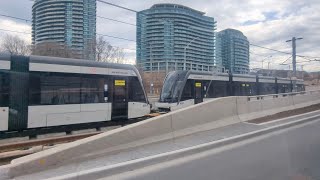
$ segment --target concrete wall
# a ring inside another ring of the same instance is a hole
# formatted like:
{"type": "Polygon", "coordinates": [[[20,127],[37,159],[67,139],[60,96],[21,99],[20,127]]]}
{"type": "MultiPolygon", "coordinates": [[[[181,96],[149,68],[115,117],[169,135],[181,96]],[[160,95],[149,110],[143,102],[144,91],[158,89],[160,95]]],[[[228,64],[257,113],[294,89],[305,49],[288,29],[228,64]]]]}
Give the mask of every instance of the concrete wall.
{"type": "Polygon", "coordinates": [[[83,161],[97,157],[102,155],[106,155],[114,153],[134,147],[187,135],[197,132],[216,128],[259,117],[276,113],[284,110],[288,110],[313,104],[320,103],[320,90],[313,92],[307,92],[303,94],[289,95],[279,95],[248,97],[230,97],[218,98],[166,114],[101,134],[74,142],[12,161],[8,168],[10,176],[14,177],[55,167],[64,164],[75,163],[79,161],[83,161]]]}
{"type": "Polygon", "coordinates": [[[274,95],[257,96],[251,97],[237,97],[237,109],[239,117],[241,121],[247,121],[252,119],[261,117],[278,113],[279,112],[291,110],[298,108],[304,107],[320,103],[320,91],[311,91],[309,92],[293,93],[274,95]]]}

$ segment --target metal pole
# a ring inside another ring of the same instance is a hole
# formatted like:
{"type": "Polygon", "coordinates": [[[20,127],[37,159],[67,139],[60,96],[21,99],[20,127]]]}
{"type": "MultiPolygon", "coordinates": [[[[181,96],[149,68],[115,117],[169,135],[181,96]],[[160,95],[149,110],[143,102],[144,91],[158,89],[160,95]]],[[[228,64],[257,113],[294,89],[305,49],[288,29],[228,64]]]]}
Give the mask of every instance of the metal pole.
{"type": "MultiPolygon", "coordinates": [[[[293,68],[293,76],[296,77],[296,39],[294,36],[292,39],[292,52],[293,62],[292,60],[293,68]]],[[[295,88],[295,83],[294,86],[295,88]]]]}
{"type": "Polygon", "coordinates": [[[301,65],[301,79],[304,79],[304,73],[303,69],[304,65],[301,65]]]}
{"type": "Polygon", "coordinates": [[[149,43],[149,47],[150,53],[149,51],[150,57],[150,69],[152,73],[153,68],[152,67],[153,63],[152,65],[152,56],[151,45],[149,43]]]}
{"type": "Polygon", "coordinates": [[[296,77],[297,79],[296,72],[296,40],[300,40],[304,38],[298,38],[294,37],[290,40],[285,41],[287,42],[291,42],[292,40],[292,61],[293,75],[294,79],[293,84],[293,91],[296,92],[296,77]]]}
{"type": "Polygon", "coordinates": [[[186,53],[187,45],[184,49],[184,63],[183,70],[186,70],[186,53]]]}
{"type": "Polygon", "coordinates": [[[151,44],[149,44],[150,56],[150,68],[151,72],[150,70],[151,77],[150,88],[150,94],[153,94],[153,64],[152,55],[151,44]]]}
{"type": "MultiPolygon", "coordinates": [[[[186,70],[186,51],[190,44],[195,41],[195,40],[199,38],[200,37],[196,37],[194,38],[185,46],[184,51],[184,70],[186,70]]],[[[192,70],[192,67],[191,68],[192,70]]]]}

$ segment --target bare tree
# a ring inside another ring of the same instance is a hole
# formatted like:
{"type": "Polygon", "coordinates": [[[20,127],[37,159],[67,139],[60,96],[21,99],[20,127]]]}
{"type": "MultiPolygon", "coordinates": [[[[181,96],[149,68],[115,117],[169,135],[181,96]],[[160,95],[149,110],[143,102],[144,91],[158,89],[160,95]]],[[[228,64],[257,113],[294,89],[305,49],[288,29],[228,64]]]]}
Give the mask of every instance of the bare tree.
{"type": "Polygon", "coordinates": [[[112,50],[110,60],[111,62],[118,63],[122,64],[125,63],[125,54],[123,50],[124,49],[122,49],[118,47],[114,47],[112,50]]]}
{"type": "Polygon", "coordinates": [[[126,63],[125,60],[125,55],[124,50],[118,47],[114,47],[108,42],[102,37],[104,36],[99,36],[96,41],[96,61],[104,62],[119,63],[126,63]]]}
{"type": "Polygon", "coordinates": [[[99,36],[96,41],[96,61],[108,61],[109,57],[110,59],[111,52],[113,48],[103,37],[104,36],[99,36]]]}
{"type": "Polygon", "coordinates": [[[74,51],[66,45],[62,43],[52,42],[45,42],[37,44],[33,47],[33,55],[48,56],[58,57],[69,58],[78,58],[78,59],[82,58],[82,56],[81,54],[74,51]]]}
{"type": "Polygon", "coordinates": [[[3,52],[5,52],[9,53],[13,55],[29,55],[31,51],[31,47],[26,41],[21,38],[17,36],[10,35],[6,35],[3,39],[2,43],[1,44],[1,48],[3,52]]]}

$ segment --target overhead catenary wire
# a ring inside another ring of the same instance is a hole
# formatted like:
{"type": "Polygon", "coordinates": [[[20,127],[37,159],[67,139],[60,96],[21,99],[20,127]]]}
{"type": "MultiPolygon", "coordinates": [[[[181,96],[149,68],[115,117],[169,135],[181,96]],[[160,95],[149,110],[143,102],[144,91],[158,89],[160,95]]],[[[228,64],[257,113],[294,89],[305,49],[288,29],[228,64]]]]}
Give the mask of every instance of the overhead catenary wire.
{"type": "MultiPolygon", "coordinates": [[[[102,0],[95,0],[98,2],[112,6],[126,10],[131,12],[138,13],[139,11],[126,7],[109,2],[102,0]]],[[[269,50],[277,52],[284,54],[288,54],[291,55],[291,53],[278,50],[254,44],[250,43],[251,46],[253,46],[269,50]]],[[[101,16],[96,16],[103,19],[111,20],[112,21],[121,23],[133,26],[137,26],[137,25],[130,23],[114,19],[101,16]]],[[[106,36],[107,37],[119,39],[134,42],[136,42],[137,41],[121,37],[110,35],[105,34],[101,34],[95,33],[98,35],[106,36]]],[[[0,14],[0,16],[11,18],[18,20],[29,21],[27,22],[32,22],[32,20],[30,20],[18,17],[8,15],[0,14]]],[[[297,55],[297,57],[308,58],[320,59],[320,57],[308,56],[301,55],[297,55]]],[[[23,33],[25,32],[16,32],[19,33],[23,33]]],[[[255,53],[249,52],[253,54],[255,53]]],[[[314,61],[318,61],[320,60],[316,60],[314,61]]],[[[30,33],[25,33],[27,34],[29,34],[30,33]]]]}
{"type": "MultiPolygon", "coordinates": [[[[266,47],[258,45],[252,44],[250,43],[251,46],[254,46],[259,48],[266,49],[272,51],[279,52],[280,53],[287,54],[291,55],[292,53],[282,51],[266,47]]],[[[295,55],[298,57],[302,57],[303,59],[303,57],[307,58],[311,58],[320,59],[320,57],[311,56],[299,55],[295,55]]]]}
{"type": "MultiPolygon", "coordinates": [[[[112,38],[117,39],[128,41],[135,42],[137,41],[133,40],[117,36],[105,34],[97,33],[95,34],[98,35],[112,38]]],[[[0,16],[10,17],[16,19],[28,21],[32,21],[31,20],[20,18],[13,16],[11,16],[0,14],[0,16]]],[[[9,30],[4,29],[0,29],[0,31],[5,31],[12,32],[21,33],[30,34],[32,33],[21,32],[9,30]]],[[[127,22],[120,21],[119,22],[125,23],[127,22]]],[[[99,17],[103,18],[105,17],[100,16],[99,17]]],[[[110,19],[112,18],[104,18],[106,19],[110,19]]],[[[114,19],[112,20],[117,21],[119,20],[115,20],[114,19]]],[[[128,23],[131,25],[134,25],[132,24],[128,23]]]]}
{"type": "Polygon", "coordinates": [[[271,48],[265,47],[258,45],[252,44],[250,43],[251,46],[259,47],[260,48],[269,50],[281,53],[286,54],[292,55],[290,54],[292,53],[277,50],[271,48]]]}
{"type": "Polygon", "coordinates": [[[286,60],[279,64],[282,65],[286,65],[284,63],[286,62],[291,58],[293,57],[291,55],[290,57],[286,59],[286,60]]]}
{"type": "Polygon", "coordinates": [[[99,18],[108,20],[120,23],[129,25],[133,26],[137,26],[138,25],[127,22],[122,21],[110,18],[100,16],[96,16],[99,18]]]}
{"type": "Polygon", "coordinates": [[[0,16],[9,18],[19,20],[28,22],[32,22],[32,20],[22,18],[8,15],[2,14],[0,14],[0,16]]]}
{"type": "MultiPolygon", "coordinates": [[[[120,37],[109,35],[104,34],[96,33],[97,35],[104,36],[112,38],[124,40],[133,42],[137,42],[134,40],[128,39],[120,37]]],[[[32,33],[17,31],[2,29],[0,29],[0,31],[4,31],[16,33],[28,34],[32,34],[32,33]]]]}
{"type": "Polygon", "coordinates": [[[264,57],[268,57],[268,55],[265,55],[254,53],[250,51],[249,52],[249,53],[254,55],[264,57]]]}
{"type": "Polygon", "coordinates": [[[4,29],[0,29],[0,31],[4,31],[16,33],[30,34],[32,33],[18,31],[8,30],[4,29]]]}
{"type": "Polygon", "coordinates": [[[102,0],[95,0],[98,2],[106,4],[112,6],[122,9],[137,13],[138,13],[138,11],[133,9],[122,6],[112,3],[102,0]]]}
{"type": "MultiPolygon", "coordinates": [[[[31,34],[31,33],[16,31],[8,30],[4,29],[0,29],[0,31],[11,32],[16,33],[27,34],[31,34]]],[[[122,49],[127,50],[135,51],[137,49],[125,48],[117,46],[111,45],[113,47],[122,49]]],[[[115,36],[114,38],[116,38],[115,36]]]]}
{"type": "Polygon", "coordinates": [[[127,41],[136,42],[135,40],[125,38],[116,36],[108,35],[104,34],[96,33],[96,35],[104,36],[112,38],[119,39],[127,41]]]}

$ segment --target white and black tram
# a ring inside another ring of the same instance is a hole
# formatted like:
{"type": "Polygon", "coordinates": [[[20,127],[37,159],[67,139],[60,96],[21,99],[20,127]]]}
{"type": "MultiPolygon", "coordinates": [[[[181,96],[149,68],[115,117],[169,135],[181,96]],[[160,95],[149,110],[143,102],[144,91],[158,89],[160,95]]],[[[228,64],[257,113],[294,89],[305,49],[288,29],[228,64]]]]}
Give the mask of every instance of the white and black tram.
{"type": "Polygon", "coordinates": [[[0,58],[0,132],[17,131],[35,128],[66,126],[71,126],[77,124],[88,124],[116,120],[121,120],[141,117],[150,113],[150,107],[142,83],[139,73],[134,66],[130,65],[104,63],[87,60],[68,59],[64,58],[33,56],[18,56],[2,55],[0,58]]]}
{"type": "MultiPolygon", "coordinates": [[[[293,80],[289,79],[272,77],[235,74],[202,72],[188,71],[173,71],[166,76],[160,98],[156,105],[157,109],[166,111],[174,110],[200,103],[209,99],[214,98],[230,96],[251,96],[258,95],[275,94],[292,92],[293,88],[293,80]]],[[[296,80],[297,91],[304,91],[303,80],[296,80]]]]}

